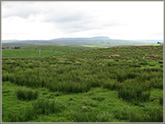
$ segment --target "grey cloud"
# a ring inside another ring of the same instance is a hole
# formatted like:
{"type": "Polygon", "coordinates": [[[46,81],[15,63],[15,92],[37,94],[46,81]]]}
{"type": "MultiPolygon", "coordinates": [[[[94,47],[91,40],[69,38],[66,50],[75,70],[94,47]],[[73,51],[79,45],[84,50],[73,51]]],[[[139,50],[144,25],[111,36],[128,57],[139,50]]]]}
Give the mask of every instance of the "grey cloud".
{"type": "Polygon", "coordinates": [[[62,31],[66,33],[68,33],[81,32],[85,31],[94,30],[95,29],[96,30],[100,30],[104,28],[104,27],[95,26],[88,24],[88,25],[84,22],[82,21],[78,23],[74,22],[70,23],[63,23],[59,25],[62,31]]]}
{"type": "Polygon", "coordinates": [[[35,8],[32,3],[28,2],[1,2],[3,3],[2,6],[2,17],[5,18],[13,16],[15,16],[23,18],[27,18],[32,14],[38,14],[41,12],[35,8]]]}
{"type": "Polygon", "coordinates": [[[118,26],[118,24],[116,23],[107,23],[102,25],[110,27],[114,26],[118,26]]]}
{"type": "Polygon", "coordinates": [[[116,22],[113,21],[108,23],[103,24],[103,26],[111,27],[118,26],[123,26],[127,25],[127,24],[116,22]]]}
{"type": "Polygon", "coordinates": [[[30,15],[35,14],[33,11],[29,12],[30,11],[23,11],[25,12],[15,13],[4,15],[1,17],[6,18],[13,16],[11,17],[15,16],[23,18],[28,18],[30,15]]]}
{"type": "Polygon", "coordinates": [[[71,13],[73,14],[65,13],[50,13],[52,14],[45,15],[45,17],[43,21],[48,22],[54,22],[59,23],[72,22],[79,21],[83,20],[84,16],[83,13],[71,13]]]}
{"type": "Polygon", "coordinates": [[[33,15],[33,18],[37,18],[37,16],[42,15],[43,17],[43,19],[39,21],[48,22],[62,23],[69,22],[73,22],[85,20],[90,20],[90,18],[86,12],[85,14],[83,10],[77,10],[73,9],[70,7],[69,9],[67,8],[60,9],[63,7],[58,7],[57,5],[59,4],[51,4],[51,7],[49,2],[49,4],[45,4],[42,2],[41,4],[36,2],[2,2],[2,17],[5,18],[12,16],[17,16],[22,18],[26,18],[26,19],[31,15],[33,15]]]}
{"type": "Polygon", "coordinates": [[[28,21],[28,17],[33,14],[32,18],[37,18],[38,20],[38,16],[42,16],[40,19],[41,22],[50,23],[55,23],[53,24],[58,25],[57,28],[58,28],[64,32],[76,32],[94,29],[98,28],[98,26],[92,26],[89,24],[93,23],[94,17],[93,17],[87,13],[81,10],[75,10],[75,11],[70,8],[69,9],[67,8],[62,9],[56,6],[52,5],[50,8],[46,9],[46,7],[50,7],[48,6],[43,4],[41,5],[40,3],[40,7],[36,7],[37,4],[32,2],[3,2],[3,11],[2,15],[4,19],[5,18],[12,16],[17,16],[22,18],[26,18],[28,21]]]}
{"type": "Polygon", "coordinates": [[[94,21],[94,17],[91,16],[86,13],[80,12],[67,13],[64,14],[63,12],[59,13],[52,13],[48,15],[45,16],[43,20],[45,22],[51,22],[53,23],[64,32],[68,33],[79,32],[89,30],[96,29],[100,29],[104,27],[102,27],[97,25],[93,25],[94,21]]]}

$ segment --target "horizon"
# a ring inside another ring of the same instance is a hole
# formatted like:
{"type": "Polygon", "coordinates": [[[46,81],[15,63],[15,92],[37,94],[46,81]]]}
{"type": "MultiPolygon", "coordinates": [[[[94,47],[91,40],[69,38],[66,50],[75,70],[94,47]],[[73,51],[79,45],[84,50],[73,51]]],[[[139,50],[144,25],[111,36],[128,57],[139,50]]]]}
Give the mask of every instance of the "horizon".
{"type": "Polygon", "coordinates": [[[1,40],[4,44],[4,41],[32,41],[32,40],[36,41],[40,41],[41,40],[46,41],[59,39],[63,39],[76,38],[74,39],[79,38],[89,38],[102,37],[106,37],[110,39],[111,40],[120,40],[133,41],[139,41],[137,40],[141,41],[145,40],[143,41],[149,40],[162,41],[164,42],[164,40],[160,39],[137,39],[135,40],[131,39],[133,40],[129,39],[131,40],[123,39],[113,39],[107,36],[95,36],[91,37],[61,37],[49,39],[34,39],[36,40],[32,39],[19,39],[21,40],[15,39],[11,39],[1,40]]]}

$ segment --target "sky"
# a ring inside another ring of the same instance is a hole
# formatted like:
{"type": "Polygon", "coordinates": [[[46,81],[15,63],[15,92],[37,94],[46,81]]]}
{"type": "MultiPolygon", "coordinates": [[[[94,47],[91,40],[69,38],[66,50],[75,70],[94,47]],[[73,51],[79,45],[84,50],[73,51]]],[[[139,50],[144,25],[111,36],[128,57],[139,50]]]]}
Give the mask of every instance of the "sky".
{"type": "Polygon", "coordinates": [[[43,2],[39,1],[35,2],[31,1],[27,2],[23,1],[22,2],[3,1],[1,3],[1,21],[2,29],[1,40],[48,40],[58,38],[81,37],[107,36],[112,39],[135,40],[163,40],[164,36],[163,30],[164,22],[163,1],[157,1],[159,2],[151,1],[146,2],[142,1],[133,2],[124,1],[126,2],[100,1],[63,1],[47,1],[43,2]]]}

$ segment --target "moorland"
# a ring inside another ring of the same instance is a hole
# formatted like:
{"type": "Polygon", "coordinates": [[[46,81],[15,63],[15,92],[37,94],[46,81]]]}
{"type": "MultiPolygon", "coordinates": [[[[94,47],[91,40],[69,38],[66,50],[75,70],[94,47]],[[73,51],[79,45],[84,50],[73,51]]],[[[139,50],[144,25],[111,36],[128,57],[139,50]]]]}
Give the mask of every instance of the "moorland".
{"type": "Polygon", "coordinates": [[[105,48],[83,47],[54,46],[24,45],[19,49],[6,49],[2,50],[2,121],[5,122],[163,122],[163,45],[127,46],[122,46],[105,48]],[[41,50],[41,54],[39,58],[39,50],[41,50]]]}

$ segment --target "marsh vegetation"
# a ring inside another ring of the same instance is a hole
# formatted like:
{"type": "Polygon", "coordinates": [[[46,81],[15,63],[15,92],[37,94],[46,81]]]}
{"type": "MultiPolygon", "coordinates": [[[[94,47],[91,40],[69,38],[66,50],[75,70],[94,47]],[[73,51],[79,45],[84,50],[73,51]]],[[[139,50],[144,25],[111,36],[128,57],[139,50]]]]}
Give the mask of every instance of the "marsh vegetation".
{"type": "MultiPolygon", "coordinates": [[[[42,53],[43,57],[38,57],[37,54],[32,57],[25,54],[23,58],[23,51],[15,57],[15,53],[7,50],[2,51],[2,56],[7,56],[6,53],[10,52],[10,56],[2,58],[2,116],[3,122],[19,122],[23,121],[30,122],[162,122],[163,120],[163,46],[142,46],[122,47],[118,47],[95,49],[78,49],[66,47],[58,47],[58,52],[56,51],[57,47],[50,47],[49,50],[47,46],[38,48],[47,51],[42,53]]],[[[32,47],[26,47],[26,49],[20,49],[27,51],[32,47]]]]}

